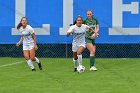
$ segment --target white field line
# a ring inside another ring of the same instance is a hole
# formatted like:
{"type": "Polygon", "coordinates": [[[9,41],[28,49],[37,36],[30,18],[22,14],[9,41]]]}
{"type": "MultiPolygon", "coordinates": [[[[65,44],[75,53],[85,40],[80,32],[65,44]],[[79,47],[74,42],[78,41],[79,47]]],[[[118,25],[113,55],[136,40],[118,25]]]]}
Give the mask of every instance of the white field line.
{"type": "Polygon", "coordinates": [[[11,66],[23,63],[25,61],[20,61],[18,62],[12,63],[10,64],[0,65],[0,68],[4,67],[11,66]]]}

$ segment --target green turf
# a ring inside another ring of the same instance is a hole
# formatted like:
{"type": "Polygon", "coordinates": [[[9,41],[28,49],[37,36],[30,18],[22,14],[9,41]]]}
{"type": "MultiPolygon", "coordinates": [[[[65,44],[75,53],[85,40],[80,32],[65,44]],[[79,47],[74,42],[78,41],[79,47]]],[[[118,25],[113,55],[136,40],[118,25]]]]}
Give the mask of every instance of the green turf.
{"type": "Polygon", "coordinates": [[[83,59],[83,63],[87,70],[83,73],[78,74],[73,72],[73,67],[72,60],[71,58],[65,59],[67,58],[39,58],[42,62],[43,66],[43,71],[40,71],[37,66],[37,64],[34,64],[37,70],[36,72],[32,72],[28,67],[26,63],[27,62],[22,62],[23,61],[25,60],[21,58],[0,58],[0,93],[140,93],[140,59],[96,59],[96,66],[99,70],[95,72],[90,72],[89,69],[89,59],[83,59]],[[21,62],[23,63],[18,64],[9,66],[1,67],[4,65],[13,63],[17,62],[21,62]]]}

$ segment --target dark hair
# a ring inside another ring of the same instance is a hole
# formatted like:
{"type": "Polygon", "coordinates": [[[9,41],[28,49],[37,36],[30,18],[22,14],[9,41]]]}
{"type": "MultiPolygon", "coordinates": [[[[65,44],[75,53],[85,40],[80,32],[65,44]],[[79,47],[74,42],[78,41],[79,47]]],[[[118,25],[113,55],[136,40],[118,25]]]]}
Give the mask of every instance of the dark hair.
{"type": "Polygon", "coordinates": [[[77,16],[76,20],[72,23],[74,24],[70,24],[70,26],[75,25],[77,22],[78,17],[79,18],[84,19],[80,16],[81,15],[77,16]]]}
{"type": "Polygon", "coordinates": [[[24,18],[28,19],[25,17],[22,17],[20,22],[17,26],[17,30],[18,28],[19,30],[22,25],[21,21],[22,21],[23,18],[24,18]]]}

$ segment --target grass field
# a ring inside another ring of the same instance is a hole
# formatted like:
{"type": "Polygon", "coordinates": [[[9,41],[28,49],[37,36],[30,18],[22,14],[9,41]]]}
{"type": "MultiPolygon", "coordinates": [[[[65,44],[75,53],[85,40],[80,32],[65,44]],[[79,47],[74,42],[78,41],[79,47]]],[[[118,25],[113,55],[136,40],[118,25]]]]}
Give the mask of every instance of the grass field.
{"type": "Polygon", "coordinates": [[[78,74],[73,72],[73,67],[72,60],[71,58],[65,59],[67,58],[39,58],[42,62],[43,66],[43,70],[41,71],[38,69],[37,64],[33,64],[35,65],[37,70],[36,72],[32,72],[28,67],[24,59],[20,58],[0,58],[0,93],[140,93],[140,59],[96,59],[96,66],[99,70],[95,72],[90,72],[89,69],[89,59],[83,59],[83,63],[87,70],[83,73],[78,74]]]}

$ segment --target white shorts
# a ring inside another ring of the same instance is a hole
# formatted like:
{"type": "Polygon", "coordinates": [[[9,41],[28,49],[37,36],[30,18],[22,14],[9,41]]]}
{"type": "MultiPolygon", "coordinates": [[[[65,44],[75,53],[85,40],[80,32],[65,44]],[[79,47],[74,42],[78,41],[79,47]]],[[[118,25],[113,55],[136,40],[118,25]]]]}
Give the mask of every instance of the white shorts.
{"type": "Polygon", "coordinates": [[[81,45],[72,44],[72,50],[73,52],[77,52],[79,47],[81,46],[85,48],[86,48],[86,44],[79,44],[81,45]]]}
{"type": "Polygon", "coordinates": [[[30,43],[32,44],[24,45],[23,43],[23,50],[32,50],[34,47],[34,43],[30,43]]]}

